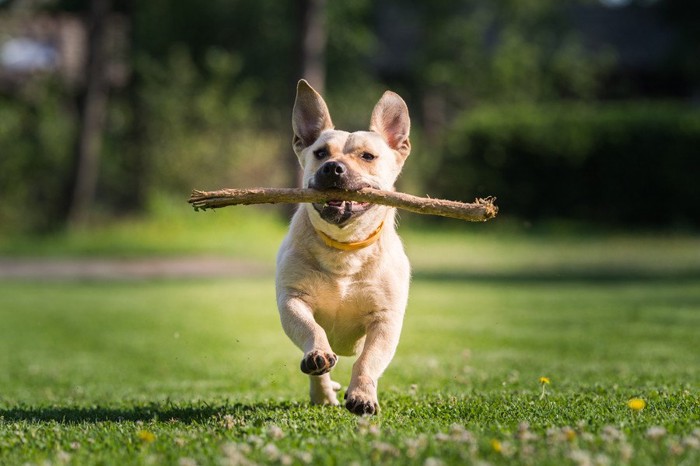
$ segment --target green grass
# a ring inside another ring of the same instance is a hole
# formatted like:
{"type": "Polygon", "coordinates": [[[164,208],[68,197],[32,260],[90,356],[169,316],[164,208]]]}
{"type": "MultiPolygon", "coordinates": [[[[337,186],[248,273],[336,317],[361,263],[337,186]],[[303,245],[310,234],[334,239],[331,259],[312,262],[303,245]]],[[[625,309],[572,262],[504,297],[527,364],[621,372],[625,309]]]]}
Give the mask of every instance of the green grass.
{"type": "MultiPolygon", "coordinates": [[[[406,228],[403,235],[416,272],[398,354],[380,382],[381,415],[369,419],[357,418],[342,409],[308,407],[306,379],[298,369],[301,354],[285,337],[278,322],[272,277],[204,280],[0,282],[0,464],[251,464],[441,464],[670,464],[700,464],[700,256],[700,239],[689,235],[542,235],[493,230],[477,225],[458,230],[435,231],[406,228]],[[635,413],[626,404],[634,396],[646,400],[647,408],[635,413]],[[551,378],[543,398],[540,376],[551,378]]],[[[117,254],[200,254],[224,243],[214,227],[191,235],[221,241],[212,245],[186,245],[184,226],[179,241],[133,249],[134,236],[125,235],[117,254]]],[[[242,226],[227,241],[259,236],[262,242],[248,256],[272,261],[261,245],[276,243],[284,232],[279,225],[259,234],[242,226]]],[[[346,387],[352,360],[343,357],[333,373],[346,387]]],[[[114,255],[107,240],[92,238],[94,251],[114,255]]],[[[42,250],[49,255],[62,255],[56,244],[42,250]]],[[[223,254],[236,255],[236,246],[225,246],[223,254]]]]}

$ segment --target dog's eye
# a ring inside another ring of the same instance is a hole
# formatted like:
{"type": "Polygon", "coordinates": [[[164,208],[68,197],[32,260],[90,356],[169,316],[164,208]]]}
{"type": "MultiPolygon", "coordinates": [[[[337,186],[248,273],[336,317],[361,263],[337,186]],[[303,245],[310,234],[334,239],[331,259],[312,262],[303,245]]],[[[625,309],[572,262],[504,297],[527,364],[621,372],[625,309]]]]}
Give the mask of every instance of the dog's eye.
{"type": "Polygon", "coordinates": [[[320,148],[322,149],[318,149],[313,152],[315,157],[318,159],[322,159],[327,157],[329,154],[328,155],[328,150],[325,148],[320,148]]]}
{"type": "Polygon", "coordinates": [[[361,154],[361,158],[366,161],[371,161],[375,159],[376,157],[376,156],[368,152],[364,152],[361,154]]]}

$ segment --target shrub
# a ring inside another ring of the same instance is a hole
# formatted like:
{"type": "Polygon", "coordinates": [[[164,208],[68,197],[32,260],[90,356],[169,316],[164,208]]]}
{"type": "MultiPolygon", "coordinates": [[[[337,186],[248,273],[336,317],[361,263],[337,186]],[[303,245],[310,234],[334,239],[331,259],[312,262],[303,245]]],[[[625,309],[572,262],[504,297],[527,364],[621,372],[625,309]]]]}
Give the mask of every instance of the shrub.
{"type": "Polygon", "coordinates": [[[70,164],[75,129],[72,124],[71,111],[64,98],[65,92],[56,82],[48,79],[35,81],[29,91],[17,98],[0,96],[0,200],[0,231],[12,231],[45,230],[53,226],[61,207],[62,195],[65,190],[65,180],[70,164]]]}
{"type": "Polygon", "coordinates": [[[457,198],[496,195],[503,213],[530,219],[557,217],[610,223],[651,224],[665,225],[684,224],[700,225],[700,191],[697,187],[697,176],[700,172],[700,111],[680,105],[664,103],[636,103],[601,104],[562,103],[549,105],[483,108],[463,114],[448,130],[438,176],[433,177],[431,189],[437,195],[457,198]]]}
{"type": "Polygon", "coordinates": [[[293,158],[288,139],[265,126],[265,113],[256,108],[255,99],[260,91],[254,83],[240,78],[240,57],[222,50],[212,49],[206,52],[204,70],[198,68],[184,48],[174,48],[164,63],[145,60],[140,64],[144,80],[141,96],[146,116],[143,120],[147,139],[143,148],[150,165],[149,187],[156,193],[187,195],[192,188],[212,189],[229,186],[282,185],[287,181],[283,164],[279,163],[280,153],[285,150],[293,158]]]}

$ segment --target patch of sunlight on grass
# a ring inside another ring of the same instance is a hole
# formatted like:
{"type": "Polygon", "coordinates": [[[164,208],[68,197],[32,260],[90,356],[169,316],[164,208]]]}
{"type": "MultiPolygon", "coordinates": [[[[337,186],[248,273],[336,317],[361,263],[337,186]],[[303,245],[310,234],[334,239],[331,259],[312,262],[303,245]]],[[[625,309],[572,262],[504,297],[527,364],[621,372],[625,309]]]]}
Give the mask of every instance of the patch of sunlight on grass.
{"type": "Polygon", "coordinates": [[[466,225],[462,228],[436,229],[406,229],[401,232],[414,270],[424,273],[447,275],[462,272],[469,276],[502,274],[537,275],[554,273],[564,277],[573,275],[580,276],[607,275],[611,276],[672,274],[700,276],[700,236],[683,233],[652,233],[646,234],[610,233],[589,235],[581,233],[564,234],[546,233],[532,234],[516,233],[496,228],[491,229],[488,224],[466,225]]]}
{"type": "Polygon", "coordinates": [[[151,215],[130,217],[106,221],[86,228],[39,236],[0,236],[0,254],[11,256],[111,256],[127,257],[175,255],[223,255],[270,261],[274,261],[277,248],[286,231],[285,223],[272,207],[237,207],[201,212],[196,212],[183,200],[180,204],[173,201],[160,201],[151,215]]]}

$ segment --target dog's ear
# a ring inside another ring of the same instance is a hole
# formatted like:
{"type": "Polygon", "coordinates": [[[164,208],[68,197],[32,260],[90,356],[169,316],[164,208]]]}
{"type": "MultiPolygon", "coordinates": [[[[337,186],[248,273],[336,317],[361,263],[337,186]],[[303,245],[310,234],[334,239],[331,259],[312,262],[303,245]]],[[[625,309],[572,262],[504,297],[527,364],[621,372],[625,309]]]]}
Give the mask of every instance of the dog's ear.
{"type": "Polygon", "coordinates": [[[327,106],[322,97],[309,85],[307,81],[302,79],[298,82],[296,98],[293,110],[293,114],[292,123],[294,135],[293,140],[293,147],[297,155],[305,148],[311,145],[320,135],[325,130],[334,128],[333,126],[327,106]]]}
{"type": "Polygon", "coordinates": [[[387,90],[376,105],[372,113],[370,125],[370,130],[378,133],[383,137],[390,147],[400,153],[404,158],[409,155],[411,147],[409,139],[410,127],[410,120],[407,106],[403,99],[397,94],[387,90]]]}

